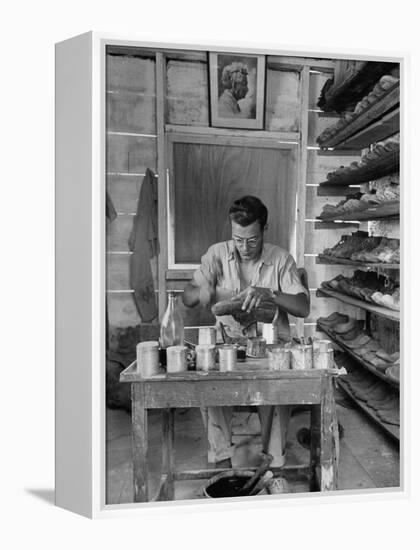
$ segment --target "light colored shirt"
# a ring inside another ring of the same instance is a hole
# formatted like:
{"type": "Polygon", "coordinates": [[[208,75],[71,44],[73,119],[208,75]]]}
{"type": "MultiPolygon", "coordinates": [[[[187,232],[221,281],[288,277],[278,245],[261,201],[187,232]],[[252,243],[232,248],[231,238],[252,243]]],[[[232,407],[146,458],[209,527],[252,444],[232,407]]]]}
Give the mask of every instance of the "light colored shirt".
{"type": "MultiPolygon", "coordinates": [[[[197,285],[201,286],[205,280],[212,286],[215,291],[216,302],[229,299],[242,290],[240,281],[239,260],[233,241],[229,240],[212,245],[201,259],[201,266],[194,272],[193,279],[197,285]]],[[[294,295],[302,293],[308,296],[308,291],[301,283],[295,262],[290,253],[278,246],[264,242],[262,254],[251,281],[252,286],[262,287],[294,295]]],[[[217,317],[218,321],[222,322],[224,326],[228,328],[229,335],[236,336],[242,334],[242,327],[231,315],[217,317]]],[[[290,335],[290,327],[287,313],[279,308],[278,317],[278,333],[286,337],[290,335]]]]}
{"type": "Polygon", "coordinates": [[[219,117],[229,118],[238,116],[241,112],[237,100],[233,96],[230,90],[225,89],[219,98],[218,103],[218,113],[219,117]]]}

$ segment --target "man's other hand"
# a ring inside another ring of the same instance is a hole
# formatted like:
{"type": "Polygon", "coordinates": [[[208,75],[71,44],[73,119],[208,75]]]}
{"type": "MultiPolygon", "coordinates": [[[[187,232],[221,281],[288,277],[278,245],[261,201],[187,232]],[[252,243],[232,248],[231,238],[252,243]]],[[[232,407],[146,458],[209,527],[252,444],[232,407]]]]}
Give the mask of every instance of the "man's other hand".
{"type": "Polygon", "coordinates": [[[263,304],[273,304],[274,300],[272,290],[268,288],[249,286],[244,290],[237,294],[232,298],[232,301],[243,301],[242,308],[243,311],[249,312],[263,304]]]}

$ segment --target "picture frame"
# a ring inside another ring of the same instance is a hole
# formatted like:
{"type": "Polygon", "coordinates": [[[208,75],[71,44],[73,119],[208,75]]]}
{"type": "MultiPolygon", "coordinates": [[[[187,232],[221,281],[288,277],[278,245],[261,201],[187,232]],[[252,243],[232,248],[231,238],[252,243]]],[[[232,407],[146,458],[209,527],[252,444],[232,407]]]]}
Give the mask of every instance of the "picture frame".
{"type": "Polygon", "coordinates": [[[211,126],[216,127],[260,130],[264,129],[265,97],[265,56],[248,54],[235,53],[209,52],[209,77],[211,126]]]}

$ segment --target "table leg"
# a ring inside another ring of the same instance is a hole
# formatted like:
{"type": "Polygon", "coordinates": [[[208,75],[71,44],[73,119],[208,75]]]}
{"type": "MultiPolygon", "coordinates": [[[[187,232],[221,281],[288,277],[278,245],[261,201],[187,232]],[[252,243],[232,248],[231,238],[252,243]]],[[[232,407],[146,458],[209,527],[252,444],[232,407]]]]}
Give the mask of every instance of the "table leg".
{"type": "Polygon", "coordinates": [[[162,453],[162,470],[164,475],[166,475],[165,485],[165,489],[162,494],[163,500],[174,500],[175,493],[174,488],[174,413],[174,409],[163,409],[162,412],[163,444],[162,453]]]}
{"type": "Polygon", "coordinates": [[[321,405],[311,405],[311,435],[310,458],[309,487],[309,491],[320,491],[320,486],[319,482],[320,474],[320,460],[321,438],[321,405]]]}
{"type": "Polygon", "coordinates": [[[322,386],[321,415],[320,460],[320,490],[325,491],[336,490],[338,486],[338,467],[339,449],[338,428],[335,401],[334,395],[333,380],[330,376],[323,380],[322,386]]]}
{"type": "Polygon", "coordinates": [[[148,468],[147,459],[148,441],[147,418],[147,409],[144,408],[144,400],[142,384],[132,383],[131,387],[132,397],[132,442],[133,464],[134,498],[134,502],[148,502],[148,468]]]}

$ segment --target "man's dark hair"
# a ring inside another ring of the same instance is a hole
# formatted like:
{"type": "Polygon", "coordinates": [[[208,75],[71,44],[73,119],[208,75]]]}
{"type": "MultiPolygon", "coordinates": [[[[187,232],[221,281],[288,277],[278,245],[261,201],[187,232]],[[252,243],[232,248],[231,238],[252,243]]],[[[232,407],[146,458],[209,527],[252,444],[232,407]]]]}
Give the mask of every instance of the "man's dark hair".
{"type": "Polygon", "coordinates": [[[268,212],[266,207],[260,200],[260,199],[254,196],[245,196],[234,201],[229,210],[229,216],[230,220],[244,227],[248,226],[256,221],[258,221],[262,229],[264,229],[267,222],[268,212]]]}

